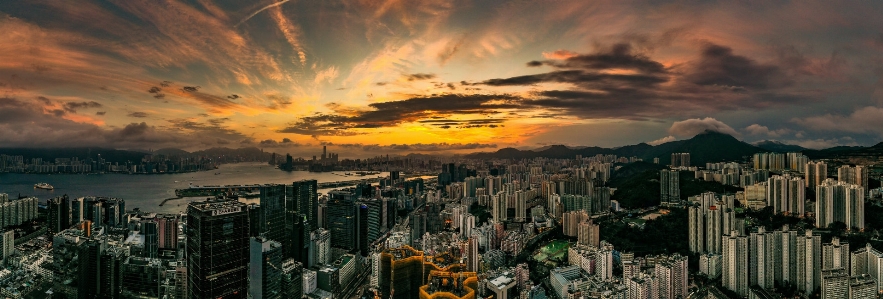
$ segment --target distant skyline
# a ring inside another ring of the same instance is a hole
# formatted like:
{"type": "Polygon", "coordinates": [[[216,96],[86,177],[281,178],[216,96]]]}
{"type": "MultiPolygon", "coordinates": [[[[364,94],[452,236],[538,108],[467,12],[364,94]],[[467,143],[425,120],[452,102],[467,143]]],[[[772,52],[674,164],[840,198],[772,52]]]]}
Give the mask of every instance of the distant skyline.
{"type": "Polygon", "coordinates": [[[786,1],[753,3],[690,1],[663,4],[651,1],[479,1],[457,0],[403,1],[228,1],[195,0],[183,1],[23,1],[0,1],[0,147],[71,147],[94,146],[133,149],[183,148],[190,151],[213,147],[254,147],[295,156],[313,156],[324,144],[345,158],[412,152],[435,153],[466,153],[511,147],[533,149],[552,144],[615,147],[646,142],[653,144],[685,139],[708,129],[730,134],[743,141],[776,140],[809,148],[821,148],[839,145],[874,145],[883,139],[883,2],[786,1]]]}

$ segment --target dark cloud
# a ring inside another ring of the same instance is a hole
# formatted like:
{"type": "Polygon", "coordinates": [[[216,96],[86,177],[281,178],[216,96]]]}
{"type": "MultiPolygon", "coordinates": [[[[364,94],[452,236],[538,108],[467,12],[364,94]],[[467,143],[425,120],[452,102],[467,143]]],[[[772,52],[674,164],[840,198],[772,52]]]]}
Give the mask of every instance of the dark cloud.
{"type": "Polygon", "coordinates": [[[734,54],[731,48],[710,43],[705,45],[698,60],[694,62],[690,71],[683,79],[694,84],[703,85],[731,86],[763,89],[771,87],[781,87],[788,83],[781,69],[774,65],[761,64],[747,57],[734,54]]]}
{"type": "Polygon", "coordinates": [[[624,69],[637,71],[647,74],[657,74],[666,72],[664,65],[645,56],[632,53],[631,45],[626,43],[619,43],[612,46],[609,51],[593,54],[571,56],[562,60],[530,61],[527,65],[531,67],[539,66],[544,64],[558,68],[567,69],[600,70],[615,69],[624,69]]]}
{"type": "Polygon", "coordinates": [[[48,105],[52,105],[52,101],[49,99],[43,96],[38,96],[37,99],[41,101],[43,104],[48,105]]]}
{"type": "Polygon", "coordinates": [[[303,144],[297,143],[288,138],[284,138],[280,141],[277,141],[272,139],[268,139],[260,141],[258,144],[262,147],[267,147],[271,148],[276,147],[299,147],[305,145],[303,144]]]}
{"type": "Polygon", "coordinates": [[[126,115],[130,117],[141,118],[145,118],[149,116],[149,114],[145,112],[132,112],[126,115]]]}
{"type": "Polygon", "coordinates": [[[102,116],[106,114],[106,111],[99,111],[95,113],[97,114],[95,115],[102,116]]]}
{"type": "Polygon", "coordinates": [[[420,123],[426,124],[437,127],[446,129],[454,127],[459,128],[469,128],[486,127],[495,128],[507,120],[503,119],[473,119],[463,120],[441,119],[428,119],[417,121],[420,123]]]}
{"type": "Polygon", "coordinates": [[[228,118],[215,118],[213,119],[209,119],[203,122],[199,122],[187,119],[174,119],[168,120],[170,130],[178,130],[198,136],[203,136],[207,138],[214,138],[235,141],[244,139],[246,136],[238,131],[228,128],[225,124],[231,120],[228,118]]]}
{"type": "Polygon", "coordinates": [[[404,76],[407,80],[408,81],[428,80],[436,78],[436,74],[422,73],[415,73],[413,74],[408,74],[404,76]]]}
{"type": "Polygon", "coordinates": [[[99,108],[103,107],[103,105],[97,102],[93,101],[86,101],[82,102],[68,102],[63,105],[64,109],[69,112],[75,113],[78,109],[99,108]]]}
{"type": "Polygon", "coordinates": [[[338,147],[348,149],[355,149],[370,152],[386,152],[390,151],[413,152],[426,152],[437,151],[460,150],[465,150],[486,149],[497,148],[497,144],[473,143],[426,143],[404,144],[392,144],[388,145],[370,144],[339,144],[327,142],[321,144],[323,145],[338,147]]]}
{"type": "Polygon", "coordinates": [[[654,85],[666,82],[667,78],[663,76],[638,74],[633,75],[600,73],[580,70],[562,70],[548,73],[520,76],[502,79],[492,79],[479,83],[481,84],[495,86],[515,86],[530,85],[549,82],[560,83],[571,83],[589,87],[603,87],[611,85],[633,84],[636,85],[654,85]]]}
{"type": "Polygon", "coordinates": [[[573,85],[573,89],[561,90],[541,90],[532,92],[533,97],[520,102],[519,109],[544,111],[557,115],[573,116],[581,118],[620,118],[636,120],[665,117],[676,115],[694,117],[709,112],[731,109],[761,109],[811,100],[817,97],[811,92],[786,90],[790,84],[781,66],[759,63],[744,56],[737,55],[728,47],[707,43],[703,43],[696,59],[668,68],[647,56],[633,53],[631,46],[621,43],[612,45],[609,50],[591,54],[580,54],[564,50],[547,53],[549,60],[528,62],[528,67],[545,65],[555,68],[550,72],[506,78],[489,79],[472,85],[507,86],[531,86],[544,83],[561,83],[573,85]]]}
{"type": "Polygon", "coordinates": [[[315,136],[327,135],[338,136],[345,136],[358,134],[350,129],[362,129],[388,127],[392,127],[405,122],[413,122],[435,116],[476,113],[483,114],[494,109],[510,109],[519,108],[521,98],[505,94],[501,95],[481,94],[474,95],[454,94],[444,94],[431,96],[410,98],[406,100],[375,103],[369,104],[369,110],[355,111],[348,111],[336,114],[316,114],[312,116],[304,117],[278,132],[315,136]]]}

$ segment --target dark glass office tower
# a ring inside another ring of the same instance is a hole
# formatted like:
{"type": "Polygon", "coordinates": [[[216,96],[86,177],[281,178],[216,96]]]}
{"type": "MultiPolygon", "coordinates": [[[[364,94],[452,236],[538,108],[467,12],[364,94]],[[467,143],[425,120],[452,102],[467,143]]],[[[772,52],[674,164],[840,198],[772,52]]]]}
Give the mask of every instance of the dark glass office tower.
{"type": "Polygon", "coordinates": [[[318,189],[317,180],[302,180],[293,182],[291,190],[286,203],[286,210],[290,211],[295,210],[306,216],[308,225],[310,229],[314,229],[318,228],[318,189]]]}
{"type": "Polygon", "coordinates": [[[344,190],[334,190],[329,193],[329,199],[327,203],[327,222],[326,226],[331,233],[331,246],[333,247],[351,250],[356,248],[358,239],[356,229],[357,219],[355,201],[357,196],[350,191],[344,190]]]}
{"type": "Polygon", "coordinates": [[[282,278],[281,282],[282,298],[301,298],[303,295],[303,265],[293,259],[286,259],[282,265],[282,278]]]}
{"type": "Polygon", "coordinates": [[[155,258],[158,256],[159,247],[158,224],[152,219],[141,223],[141,231],[144,236],[144,248],[143,255],[144,257],[155,258]]]}
{"type": "Polygon", "coordinates": [[[69,199],[67,195],[58,197],[47,200],[48,213],[49,231],[52,233],[57,233],[70,227],[70,216],[69,199]]]}
{"type": "Polygon", "coordinates": [[[101,275],[101,256],[106,249],[106,243],[96,240],[89,239],[78,247],[78,259],[79,263],[77,293],[77,298],[96,298],[100,293],[100,289],[101,283],[100,279],[101,275]]]}
{"type": "Polygon", "coordinates": [[[237,201],[218,201],[211,200],[202,202],[193,202],[188,205],[187,216],[186,250],[188,285],[188,298],[246,298],[248,289],[249,237],[249,220],[246,205],[237,201]]]}
{"type": "Polygon", "coordinates": [[[260,211],[263,216],[259,228],[260,234],[267,238],[281,243],[285,241],[285,185],[279,184],[268,184],[260,187],[260,211]]]}
{"type": "Polygon", "coordinates": [[[359,251],[362,256],[367,256],[369,240],[368,241],[369,227],[369,208],[366,204],[361,203],[357,204],[358,208],[358,229],[357,242],[359,251]]]}
{"type": "Polygon", "coordinates": [[[302,214],[295,211],[287,211],[285,216],[286,218],[286,230],[285,234],[287,239],[282,243],[284,256],[286,259],[290,258],[302,264],[307,264],[309,260],[310,232],[311,229],[308,226],[306,217],[302,214]]]}
{"type": "Polygon", "coordinates": [[[249,292],[252,299],[277,299],[282,298],[281,282],[282,266],[282,247],[280,243],[263,237],[252,237],[250,243],[249,288],[249,292]]]}

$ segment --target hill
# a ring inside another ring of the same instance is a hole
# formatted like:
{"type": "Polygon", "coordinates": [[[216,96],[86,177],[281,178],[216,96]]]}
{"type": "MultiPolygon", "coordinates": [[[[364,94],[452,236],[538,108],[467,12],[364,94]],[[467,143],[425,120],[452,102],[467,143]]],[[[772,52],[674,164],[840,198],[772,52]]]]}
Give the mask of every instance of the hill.
{"type": "Polygon", "coordinates": [[[467,154],[465,158],[480,159],[528,159],[540,157],[559,159],[573,158],[578,155],[587,156],[594,156],[598,154],[613,154],[625,157],[638,157],[650,162],[654,158],[660,158],[660,164],[670,164],[670,153],[681,152],[687,152],[691,154],[691,164],[698,165],[703,165],[708,162],[739,161],[758,152],[764,152],[765,150],[738,140],[729,135],[710,131],[706,131],[687,140],[675,141],[654,146],[644,143],[616,148],[587,147],[581,148],[572,148],[562,145],[549,146],[537,151],[524,151],[513,148],[506,148],[493,152],[486,152],[467,154]]]}
{"type": "Polygon", "coordinates": [[[785,144],[781,142],[773,140],[764,140],[762,141],[756,142],[752,145],[754,145],[768,151],[773,152],[787,153],[790,152],[801,152],[807,150],[806,148],[796,145],[785,144]]]}

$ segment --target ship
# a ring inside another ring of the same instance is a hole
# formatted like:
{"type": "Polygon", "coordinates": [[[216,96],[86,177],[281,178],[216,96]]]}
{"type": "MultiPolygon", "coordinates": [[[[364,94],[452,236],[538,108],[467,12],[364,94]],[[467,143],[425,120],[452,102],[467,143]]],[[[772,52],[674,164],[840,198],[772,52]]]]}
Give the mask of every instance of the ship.
{"type": "Polygon", "coordinates": [[[53,186],[47,183],[38,183],[33,186],[36,188],[49,190],[53,190],[54,188],[53,186]]]}

